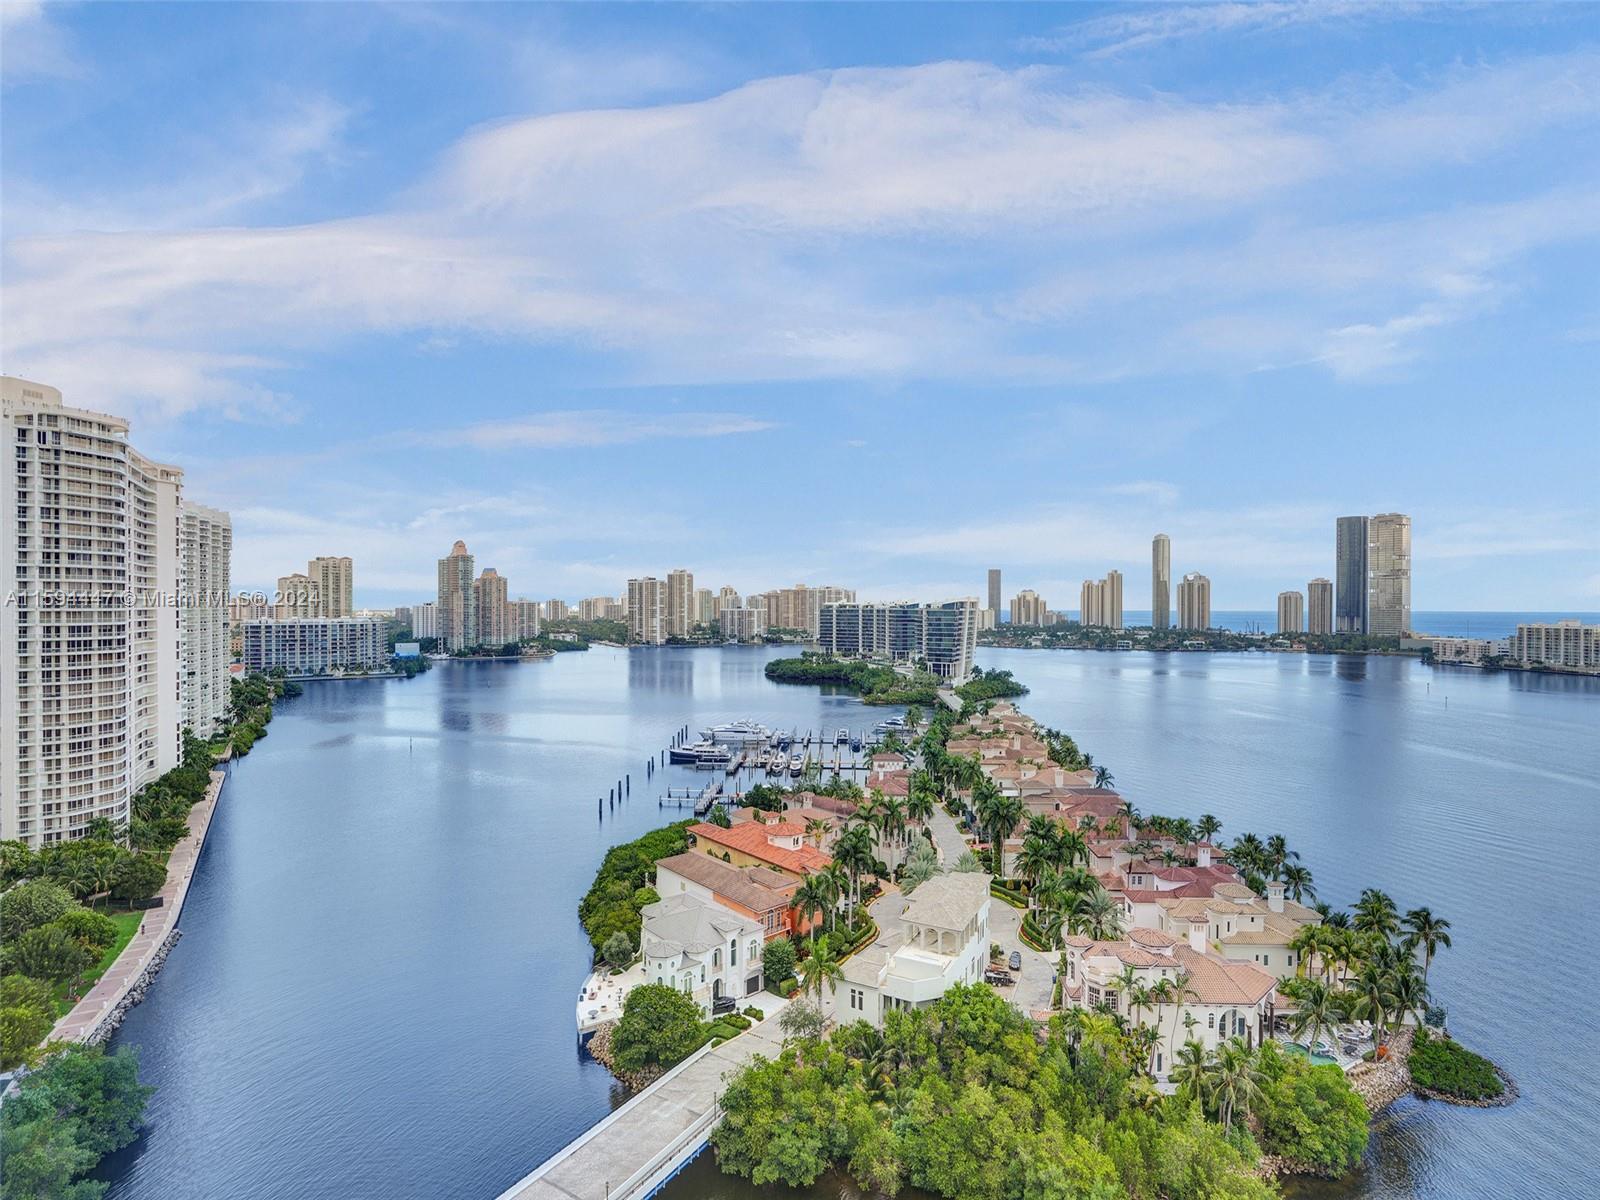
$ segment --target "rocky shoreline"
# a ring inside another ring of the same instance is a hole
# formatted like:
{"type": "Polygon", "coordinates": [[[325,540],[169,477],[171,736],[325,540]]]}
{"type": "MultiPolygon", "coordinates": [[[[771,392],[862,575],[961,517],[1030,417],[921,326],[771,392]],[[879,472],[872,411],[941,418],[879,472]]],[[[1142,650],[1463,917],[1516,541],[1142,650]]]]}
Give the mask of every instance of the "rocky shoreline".
{"type": "Polygon", "coordinates": [[[591,1036],[586,1045],[587,1053],[603,1066],[620,1082],[632,1092],[637,1092],[650,1085],[664,1073],[659,1067],[650,1067],[643,1071],[632,1073],[623,1072],[616,1067],[611,1050],[611,1038],[618,1024],[613,1021],[600,1026],[591,1036]]]}
{"type": "Polygon", "coordinates": [[[169,952],[182,936],[181,929],[173,928],[152,955],[139,975],[120,1000],[82,1039],[85,1045],[101,1045],[108,1041],[120,1026],[129,1011],[142,1001],[161,969],[169,952]]]}

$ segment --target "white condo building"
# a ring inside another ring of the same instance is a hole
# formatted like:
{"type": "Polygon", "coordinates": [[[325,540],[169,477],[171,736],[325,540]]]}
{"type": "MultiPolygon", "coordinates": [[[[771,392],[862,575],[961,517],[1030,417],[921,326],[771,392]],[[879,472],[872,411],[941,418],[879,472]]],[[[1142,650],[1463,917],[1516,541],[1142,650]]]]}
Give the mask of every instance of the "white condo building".
{"type": "Polygon", "coordinates": [[[1304,596],[1298,591],[1286,591],[1279,593],[1277,600],[1277,633],[1297,633],[1304,632],[1304,596]]]}
{"type": "Polygon", "coordinates": [[[125,418],[65,406],[58,389],[7,376],[0,380],[0,435],[11,445],[0,460],[8,517],[0,543],[0,570],[17,596],[0,611],[0,801],[0,839],[19,839],[34,847],[80,836],[94,817],[126,822],[133,793],[179,763],[184,700],[181,470],[146,459],[131,447],[125,418]]]}
{"type": "Polygon", "coordinates": [[[848,657],[885,657],[895,661],[924,661],[932,675],[960,682],[971,676],[976,648],[979,608],[975,597],[932,604],[909,602],[878,603],[853,601],[824,604],[819,608],[817,642],[827,652],[848,657]]]}
{"type": "Polygon", "coordinates": [[[230,588],[231,522],[228,513],[189,501],[182,502],[183,541],[183,566],[186,596],[183,611],[184,670],[183,723],[198,736],[207,739],[227,716],[230,690],[228,597],[230,588]]]}
{"type": "Polygon", "coordinates": [[[343,669],[372,671],[382,669],[387,659],[386,621],[380,618],[359,618],[355,617],[249,621],[242,626],[242,660],[249,673],[267,672],[282,667],[290,676],[320,675],[343,669]]]}
{"type": "Polygon", "coordinates": [[[627,580],[627,607],[630,639],[638,644],[661,645],[667,636],[664,611],[665,589],[661,581],[652,576],[627,580]]]}

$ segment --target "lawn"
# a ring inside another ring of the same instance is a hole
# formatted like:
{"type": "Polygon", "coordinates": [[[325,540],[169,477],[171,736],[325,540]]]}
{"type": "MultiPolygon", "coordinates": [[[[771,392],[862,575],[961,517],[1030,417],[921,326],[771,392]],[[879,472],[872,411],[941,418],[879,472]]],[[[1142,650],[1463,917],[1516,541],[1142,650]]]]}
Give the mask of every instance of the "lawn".
{"type": "MultiPolygon", "coordinates": [[[[117,925],[118,933],[115,941],[107,950],[98,964],[85,974],[79,996],[86,994],[111,966],[133,938],[146,914],[145,910],[106,910],[105,914],[117,925]]],[[[55,995],[57,1016],[63,1016],[70,1011],[75,1002],[67,999],[67,984],[57,986],[55,995]]]]}

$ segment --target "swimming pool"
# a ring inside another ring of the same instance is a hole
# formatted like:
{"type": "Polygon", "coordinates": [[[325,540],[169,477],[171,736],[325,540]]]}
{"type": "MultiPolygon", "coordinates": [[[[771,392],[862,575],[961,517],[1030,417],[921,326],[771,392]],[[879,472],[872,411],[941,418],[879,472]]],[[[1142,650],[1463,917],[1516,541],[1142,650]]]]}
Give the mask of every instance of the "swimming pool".
{"type": "Polygon", "coordinates": [[[1283,1050],[1287,1053],[1308,1058],[1313,1065],[1338,1065],[1338,1059],[1327,1055],[1310,1051],[1305,1045],[1293,1042],[1283,1043],[1283,1050]]]}

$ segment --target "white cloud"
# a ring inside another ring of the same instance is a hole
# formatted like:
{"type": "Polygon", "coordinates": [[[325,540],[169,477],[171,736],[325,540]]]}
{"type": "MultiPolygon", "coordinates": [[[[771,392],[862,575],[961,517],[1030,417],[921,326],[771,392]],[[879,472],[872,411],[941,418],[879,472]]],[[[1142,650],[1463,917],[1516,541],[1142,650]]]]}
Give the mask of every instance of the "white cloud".
{"type": "MultiPolygon", "coordinates": [[[[622,110],[565,112],[505,122],[467,134],[423,181],[378,212],[299,226],[149,229],[11,237],[6,244],[7,369],[40,376],[98,351],[102,405],[161,392],[163,412],[216,404],[242,412],[264,391],[281,410],[295,403],[259,382],[264,371],[353,337],[388,333],[437,354],[484,337],[558,341],[605,353],[610,382],[641,383],[847,378],[1091,381],[1178,370],[1240,371],[1310,362],[1351,377],[1386,369],[1418,352],[1429,332],[1491,310],[1506,292],[1500,272],[1532,251],[1595,234],[1593,190],[1579,185],[1454,213],[1404,204],[1401,216],[1348,218],[1337,197],[1363,194],[1374,168],[1389,173],[1377,186],[1403,192],[1407,172],[1497,153],[1525,138],[1595,120],[1600,62],[1590,53],[1455,71],[1433,90],[1351,102],[1347,94],[1234,104],[1086,89],[1060,70],[965,63],[845,70],[757,81],[704,101],[622,110]],[[1449,115],[1472,134],[1438,135],[1449,115]]],[[[344,109],[314,102],[278,136],[261,177],[227,172],[189,206],[196,215],[245,207],[341,145],[344,109]]]]}
{"type": "Polygon", "coordinates": [[[1259,0],[1247,3],[1229,2],[1176,4],[1154,3],[1126,6],[1108,15],[1089,18],[1064,26],[1048,35],[1023,39],[1020,46],[1035,51],[1080,53],[1088,58],[1108,58],[1172,43],[1220,37],[1234,38],[1280,32],[1307,25],[1326,27],[1369,20],[1413,18],[1428,11],[1423,4],[1369,0],[1259,0]]]}
{"type": "Polygon", "coordinates": [[[778,427],[772,422],[738,414],[701,412],[673,412],[668,416],[607,410],[545,412],[511,420],[482,422],[468,427],[418,436],[430,445],[465,445],[484,450],[608,446],[652,440],[716,437],[766,431],[778,427]]]}
{"type": "Polygon", "coordinates": [[[52,21],[42,0],[5,0],[0,5],[0,75],[6,88],[43,79],[81,79],[87,72],[67,33],[52,21]]]}

